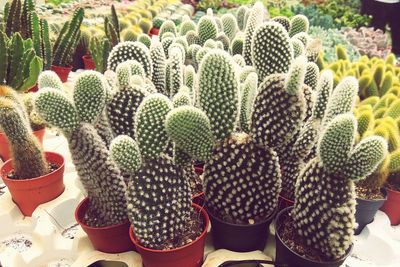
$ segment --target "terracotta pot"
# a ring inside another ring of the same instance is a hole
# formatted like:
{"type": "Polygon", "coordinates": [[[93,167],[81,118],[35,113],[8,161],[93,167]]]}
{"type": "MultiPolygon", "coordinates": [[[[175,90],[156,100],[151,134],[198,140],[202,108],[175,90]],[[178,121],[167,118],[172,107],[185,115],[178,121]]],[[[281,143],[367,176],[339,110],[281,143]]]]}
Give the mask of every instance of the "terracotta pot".
{"type": "Polygon", "coordinates": [[[52,65],[51,68],[51,70],[55,72],[59,77],[60,79],[63,83],[67,82],[70,71],[71,73],[72,67],[72,66],[63,67],[59,66],[52,65]]]}
{"type": "Polygon", "coordinates": [[[199,267],[202,265],[203,259],[206,235],[209,224],[209,218],[205,210],[201,207],[195,204],[192,204],[195,210],[200,211],[204,222],[204,228],[200,236],[194,241],[184,246],[175,249],[167,250],[160,250],[150,249],[142,246],[137,239],[133,232],[131,227],[129,232],[132,242],[136,245],[137,251],[141,254],[144,267],[199,267]]]}
{"type": "MultiPolygon", "coordinates": [[[[0,156],[1,158],[4,162],[10,159],[10,152],[8,139],[4,133],[0,132],[0,156]]],[[[45,128],[42,128],[42,129],[35,131],[33,131],[33,133],[37,138],[40,144],[43,144],[43,141],[45,133],[45,128]]]]}
{"type": "Polygon", "coordinates": [[[30,179],[18,180],[8,178],[7,175],[13,168],[11,160],[6,161],[0,170],[0,174],[5,184],[8,188],[12,197],[13,201],[17,204],[21,211],[26,216],[31,216],[34,211],[39,205],[50,201],[56,198],[63,193],[64,189],[65,189],[63,181],[64,167],[64,159],[62,155],[52,152],[45,152],[45,157],[48,162],[58,165],[58,169],[46,175],[30,179]]]}
{"type": "Polygon", "coordinates": [[[288,207],[290,207],[294,205],[294,201],[285,197],[284,196],[280,194],[278,200],[278,212],[288,207]]]}
{"type": "Polygon", "coordinates": [[[89,206],[90,202],[89,198],[84,198],[79,204],[75,211],[75,218],[87,235],[92,244],[95,249],[107,253],[119,253],[136,250],[130,239],[128,233],[130,226],[130,222],[127,220],[121,224],[103,227],[92,227],[87,225],[83,223],[83,219],[89,206]]]}
{"type": "Polygon", "coordinates": [[[307,258],[298,254],[290,249],[283,241],[279,235],[283,220],[289,215],[289,213],[293,207],[288,207],[278,213],[276,220],[276,232],[275,236],[276,244],[276,264],[280,264],[291,267],[337,267],[341,266],[346,259],[350,254],[352,250],[353,245],[349,248],[346,254],[341,258],[335,261],[314,261],[307,258]]]}
{"type": "Polygon", "coordinates": [[[399,225],[400,223],[400,191],[396,191],[388,188],[386,188],[387,194],[387,199],[384,203],[381,209],[381,210],[387,214],[390,220],[392,226],[393,225],[399,225]]]}
{"type": "Polygon", "coordinates": [[[95,62],[94,62],[93,58],[89,55],[84,55],[82,58],[84,65],[84,69],[87,70],[95,70],[96,68],[95,62]]]}
{"type": "Polygon", "coordinates": [[[355,218],[358,225],[357,229],[355,229],[355,235],[356,235],[360,234],[367,224],[372,223],[377,212],[382,206],[386,200],[387,199],[387,195],[386,190],[382,189],[382,194],[386,197],[383,199],[376,199],[370,200],[366,199],[356,198],[356,204],[357,202],[356,209],[355,218]]]}
{"type": "Polygon", "coordinates": [[[228,223],[220,219],[216,216],[210,212],[209,213],[211,224],[211,232],[213,240],[214,247],[217,249],[225,249],[237,252],[248,252],[256,250],[264,250],[269,234],[269,226],[275,216],[276,212],[274,212],[267,218],[262,221],[250,225],[250,224],[245,225],[228,223]]]}

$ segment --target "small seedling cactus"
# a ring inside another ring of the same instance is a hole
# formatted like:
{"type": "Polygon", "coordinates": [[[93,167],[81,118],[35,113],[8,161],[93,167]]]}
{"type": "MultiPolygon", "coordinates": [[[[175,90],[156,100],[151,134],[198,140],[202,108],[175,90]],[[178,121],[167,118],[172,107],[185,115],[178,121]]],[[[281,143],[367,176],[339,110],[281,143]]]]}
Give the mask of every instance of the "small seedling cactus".
{"type": "Polygon", "coordinates": [[[121,223],[127,219],[125,193],[125,184],[119,169],[109,157],[109,152],[105,144],[97,132],[93,125],[97,122],[103,111],[107,100],[107,87],[105,78],[99,72],[87,71],[78,76],[74,87],[73,102],[68,99],[60,90],[52,88],[45,88],[41,90],[35,102],[35,108],[43,119],[50,125],[61,129],[68,141],[73,161],[90,202],[90,206],[85,215],[84,221],[87,225],[96,227],[113,225],[121,223]]]}

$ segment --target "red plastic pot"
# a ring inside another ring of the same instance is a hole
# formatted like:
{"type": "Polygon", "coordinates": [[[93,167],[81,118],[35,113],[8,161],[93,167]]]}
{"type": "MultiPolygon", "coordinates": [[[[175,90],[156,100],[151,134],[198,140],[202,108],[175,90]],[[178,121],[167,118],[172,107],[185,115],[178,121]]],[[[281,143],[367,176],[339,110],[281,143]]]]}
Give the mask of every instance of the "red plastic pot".
{"type": "Polygon", "coordinates": [[[38,90],[38,84],[37,83],[27,91],[28,93],[31,92],[37,92],[38,90]]]}
{"type": "Polygon", "coordinates": [[[92,227],[87,225],[83,223],[83,219],[89,206],[90,202],[89,198],[84,198],[79,204],[75,211],[75,218],[87,235],[92,244],[95,249],[107,253],[119,253],[136,250],[130,239],[128,233],[130,226],[130,222],[127,220],[121,224],[103,227],[92,227]]]}
{"type": "Polygon", "coordinates": [[[175,249],[167,250],[156,250],[147,248],[142,246],[137,239],[133,232],[131,227],[129,232],[132,241],[135,245],[138,251],[142,257],[144,267],[198,267],[202,266],[206,235],[209,225],[209,219],[208,215],[204,209],[196,204],[192,204],[195,210],[200,211],[204,222],[204,228],[200,236],[194,241],[184,246],[175,249]]]}
{"type": "Polygon", "coordinates": [[[280,194],[278,200],[278,212],[288,207],[290,207],[294,205],[294,201],[287,198],[280,194]]]}
{"type": "Polygon", "coordinates": [[[96,66],[93,59],[90,55],[84,55],[82,58],[84,65],[85,70],[95,70],[96,68],[96,66]]]}
{"type": "Polygon", "coordinates": [[[192,196],[192,202],[202,207],[204,206],[205,200],[205,193],[203,192],[199,192],[201,193],[198,193],[192,196]]]}
{"type": "Polygon", "coordinates": [[[7,174],[13,170],[12,161],[10,160],[6,161],[0,170],[0,174],[5,184],[8,188],[12,197],[13,201],[17,204],[21,211],[26,216],[31,216],[34,211],[39,205],[50,201],[56,198],[63,193],[64,189],[65,189],[63,181],[64,167],[64,159],[62,155],[52,152],[45,152],[45,157],[48,162],[58,165],[58,169],[46,175],[35,178],[22,180],[8,179],[7,174]]]}
{"type": "Polygon", "coordinates": [[[63,83],[67,82],[70,71],[71,73],[72,67],[72,66],[63,67],[59,66],[52,65],[51,68],[51,70],[55,72],[59,77],[60,79],[63,83]]]}
{"type": "MultiPolygon", "coordinates": [[[[10,159],[10,152],[8,139],[4,133],[0,132],[0,156],[1,158],[4,162],[10,159]]],[[[40,144],[43,144],[43,141],[45,133],[45,128],[42,128],[42,129],[35,131],[33,131],[33,133],[37,138],[40,144]]]]}
{"type": "Polygon", "coordinates": [[[400,223],[400,192],[387,188],[386,187],[387,195],[387,199],[384,203],[381,209],[381,210],[387,214],[390,220],[392,226],[393,225],[399,225],[400,223]]]}
{"type": "Polygon", "coordinates": [[[150,34],[150,38],[152,35],[158,35],[159,34],[159,30],[160,29],[156,28],[153,27],[150,31],[149,36],[150,34]]]}

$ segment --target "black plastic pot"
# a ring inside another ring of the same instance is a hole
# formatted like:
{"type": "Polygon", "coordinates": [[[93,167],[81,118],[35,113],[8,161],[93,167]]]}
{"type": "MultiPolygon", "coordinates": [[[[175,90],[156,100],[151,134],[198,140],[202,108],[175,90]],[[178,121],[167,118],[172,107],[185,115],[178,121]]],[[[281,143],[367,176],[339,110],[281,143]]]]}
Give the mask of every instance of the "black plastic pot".
{"type": "Polygon", "coordinates": [[[273,219],[276,213],[275,212],[263,221],[250,225],[243,225],[228,223],[221,220],[214,215],[209,211],[208,212],[210,217],[211,225],[211,232],[215,249],[219,249],[221,248],[226,249],[237,252],[247,252],[252,251],[259,250],[263,251],[265,247],[269,234],[269,226],[273,219]]]}
{"type": "Polygon", "coordinates": [[[357,198],[356,201],[357,201],[355,217],[358,224],[358,226],[356,230],[355,231],[355,235],[356,235],[360,234],[367,224],[372,223],[377,212],[383,205],[387,198],[387,194],[385,190],[383,189],[380,191],[384,194],[385,198],[383,199],[373,200],[369,200],[357,198]]]}
{"type": "Polygon", "coordinates": [[[279,235],[279,231],[282,224],[283,219],[287,218],[289,215],[289,213],[293,207],[288,207],[279,212],[276,219],[276,233],[275,237],[276,243],[276,263],[285,264],[289,267],[337,267],[341,266],[346,259],[350,254],[352,250],[353,246],[352,244],[347,253],[341,258],[336,261],[324,262],[310,260],[305,257],[300,255],[293,251],[288,247],[284,243],[279,235]]]}

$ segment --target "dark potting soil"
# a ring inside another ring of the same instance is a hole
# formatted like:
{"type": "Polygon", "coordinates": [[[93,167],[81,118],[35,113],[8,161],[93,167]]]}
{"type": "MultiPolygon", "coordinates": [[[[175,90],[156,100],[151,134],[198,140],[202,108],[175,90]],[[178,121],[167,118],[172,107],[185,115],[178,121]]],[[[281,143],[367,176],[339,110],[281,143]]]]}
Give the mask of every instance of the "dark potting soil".
{"type": "Polygon", "coordinates": [[[381,189],[373,189],[368,187],[361,183],[358,183],[355,188],[356,193],[358,198],[363,199],[370,200],[374,200],[385,199],[385,197],[380,190],[381,189]]]}
{"type": "Polygon", "coordinates": [[[201,212],[196,210],[191,213],[190,217],[187,221],[186,226],[177,234],[175,239],[167,240],[164,244],[160,244],[161,250],[168,250],[181,247],[190,243],[196,240],[200,236],[204,229],[205,225],[201,212]]]}
{"type": "MultiPolygon", "coordinates": [[[[24,180],[20,178],[16,175],[14,170],[13,170],[11,171],[7,174],[7,177],[10,179],[20,180],[24,180]]],[[[55,171],[59,168],[59,165],[57,165],[53,163],[48,163],[49,167],[49,173],[51,173],[55,171]]]]}
{"type": "Polygon", "coordinates": [[[192,191],[192,195],[195,195],[200,193],[203,192],[203,183],[201,175],[199,175],[196,173],[193,174],[193,179],[190,179],[190,186],[192,191]]]}
{"type": "Polygon", "coordinates": [[[210,207],[206,208],[216,217],[223,221],[227,223],[239,225],[251,225],[259,223],[265,221],[265,219],[271,216],[271,214],[261,216],[257,216],[253,218],[251,218],[246,221],[240,220],[236,218],[234,218],[229,214],[226,213],[222,211],[219,212],[215,211],[210,207]]]}
{"type": "Polygon", "coordinates": [[[400,173],[395,173],[390,175],[387,181],[387,187],[392,190],[396,191],[400,191],[400,173]]]}
{"type": "Polygon", "coordinates": [[[282,220],[282,224],[278,230],[283,243],[293,251],[298,254],[311,260],[318,261],[324,261],[323,257],[322,257],[314,250],[306,246],[302,241],[302,237],[297,234],[297,231],[294,226],[294,222],[291,216],[286,216],[282,220]]]}

